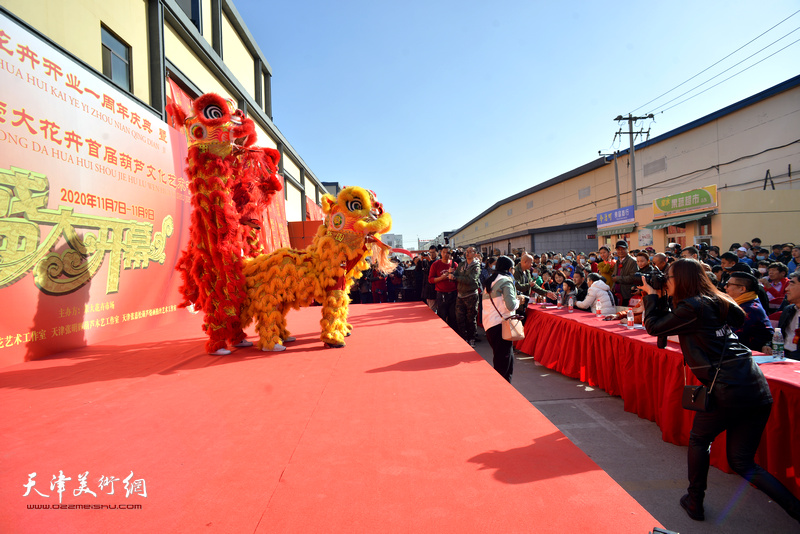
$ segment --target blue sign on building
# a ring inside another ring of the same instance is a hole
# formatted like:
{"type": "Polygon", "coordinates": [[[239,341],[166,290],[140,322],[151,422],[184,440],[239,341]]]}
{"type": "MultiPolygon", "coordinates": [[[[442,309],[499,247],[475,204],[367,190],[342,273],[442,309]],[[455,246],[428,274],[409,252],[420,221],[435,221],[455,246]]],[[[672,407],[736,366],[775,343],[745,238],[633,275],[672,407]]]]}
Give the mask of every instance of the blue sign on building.
{"type": "Polygon", "coordinates": [[[614,210],[598,214],[597,217],[597,227],[600,228],[611,226],[629,224],[635,222],[634,206],[630,206],[622,207],[614,210]]]}

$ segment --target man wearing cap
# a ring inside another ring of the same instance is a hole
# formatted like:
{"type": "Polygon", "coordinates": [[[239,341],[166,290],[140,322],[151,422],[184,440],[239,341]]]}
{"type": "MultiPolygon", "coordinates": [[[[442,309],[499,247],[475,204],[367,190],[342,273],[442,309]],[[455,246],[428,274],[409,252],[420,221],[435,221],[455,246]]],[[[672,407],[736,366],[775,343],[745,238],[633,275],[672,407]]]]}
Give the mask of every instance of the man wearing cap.
{"type": "Polygon", "coordinates": [[[751,259],[746,256],[748,251],[746,247],[742,246],[736,249],[736,254],[739,258],[739,262],[747,265],[752,268],[753,267],[753,263],[751,259]]]}
{"type": "Polygon", "coordinates": [[[732,297],[745,313],[745,322],[740,326],[732,329],[742,343],[752,350],[771,354],[771,341],[774,333],[774,329],[758,298],[757,291],[758,281],[753,275],[742,272],[732,272],[725,286],[726,293],[732,297]]]}
{"type": "Polygon", "coordinates": [[[618,240],[615,246],[618,258],[616,265],[615,274],[612,278],[614,284],[613,291],[617,300],[617,305],[623,306],[627,306],[631,296],[633,288],[639,280],[635,275],[638,270],[637,261],[629,255],[627,242],[623,240],[618,240]]]}

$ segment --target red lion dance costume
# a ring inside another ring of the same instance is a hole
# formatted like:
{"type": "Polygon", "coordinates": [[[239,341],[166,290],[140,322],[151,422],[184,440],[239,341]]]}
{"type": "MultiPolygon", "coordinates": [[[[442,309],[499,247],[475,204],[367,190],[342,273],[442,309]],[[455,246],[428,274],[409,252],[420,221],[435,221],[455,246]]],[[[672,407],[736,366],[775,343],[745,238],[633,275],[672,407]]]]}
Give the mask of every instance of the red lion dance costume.
{"type": "Polygon", "coordinates": [[[243,272],[244,257],[254,257],[264,252],[257,233],[264,210],[274,194],[283,188],[275,173],[280,155],[275,149],[252,147],[256,137],[254,123],[231,101],[210,92],[193,101],[190,114],[172,103],[166,109],[183,127],[189,144],[187,173],[189,177],[193,211],[191,216],[190,241],[175,267],[181,274],[183,283],[180,289],[184,301],[178,307],[192,307],[204,313],[203,328],[209,338],[205,347],[208,354],[229,355],[228,345],[250,346],[242,327],[240,311],[247,297],[243,272]]]}

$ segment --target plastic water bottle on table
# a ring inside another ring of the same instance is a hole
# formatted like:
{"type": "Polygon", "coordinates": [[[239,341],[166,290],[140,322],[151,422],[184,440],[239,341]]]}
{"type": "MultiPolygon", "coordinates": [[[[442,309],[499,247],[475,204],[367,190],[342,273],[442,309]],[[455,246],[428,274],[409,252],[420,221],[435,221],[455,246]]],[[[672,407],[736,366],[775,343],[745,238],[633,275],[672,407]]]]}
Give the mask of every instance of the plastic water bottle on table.
{"type": "Polygon", "coordinates": [[[773,358],[777,360],[785,360],[784,347],[784,339],[780,328],[775,328],[772,343],[773,358]]]}

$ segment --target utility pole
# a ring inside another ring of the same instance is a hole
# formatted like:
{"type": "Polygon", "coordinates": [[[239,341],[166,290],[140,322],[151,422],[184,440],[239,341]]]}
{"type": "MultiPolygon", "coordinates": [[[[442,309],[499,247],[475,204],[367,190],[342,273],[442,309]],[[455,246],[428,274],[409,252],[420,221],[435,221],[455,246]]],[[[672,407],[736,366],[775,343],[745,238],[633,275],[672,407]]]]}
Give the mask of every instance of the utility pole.
{"type": "Polygon", "coordinates": [[[614,156],[615,178],[616,191],[617,209],[621,208],[620,190],[619,183],[618,163],[617,161],[618,151],[615,150],[613,153],[609,154],[598,151],[599,156],[614,156]]]}
{"type": "Polygon", "coordinates": [[[629,128],[628,132],[621,132],[630,134],[629,135],[631,166],[631,181],[634,212],[638,208],[637,198],[637,193],[635,172],[634,135],[643,133],[643,131],[635,132],[633,130],[633,123],[638,120],[649,119],[653,119],[655,115],[651,114],[640,117],[634,117],[630,114],[626,117],[620,115],[613,120],[617,121],[628,120],[629,128]]]}

